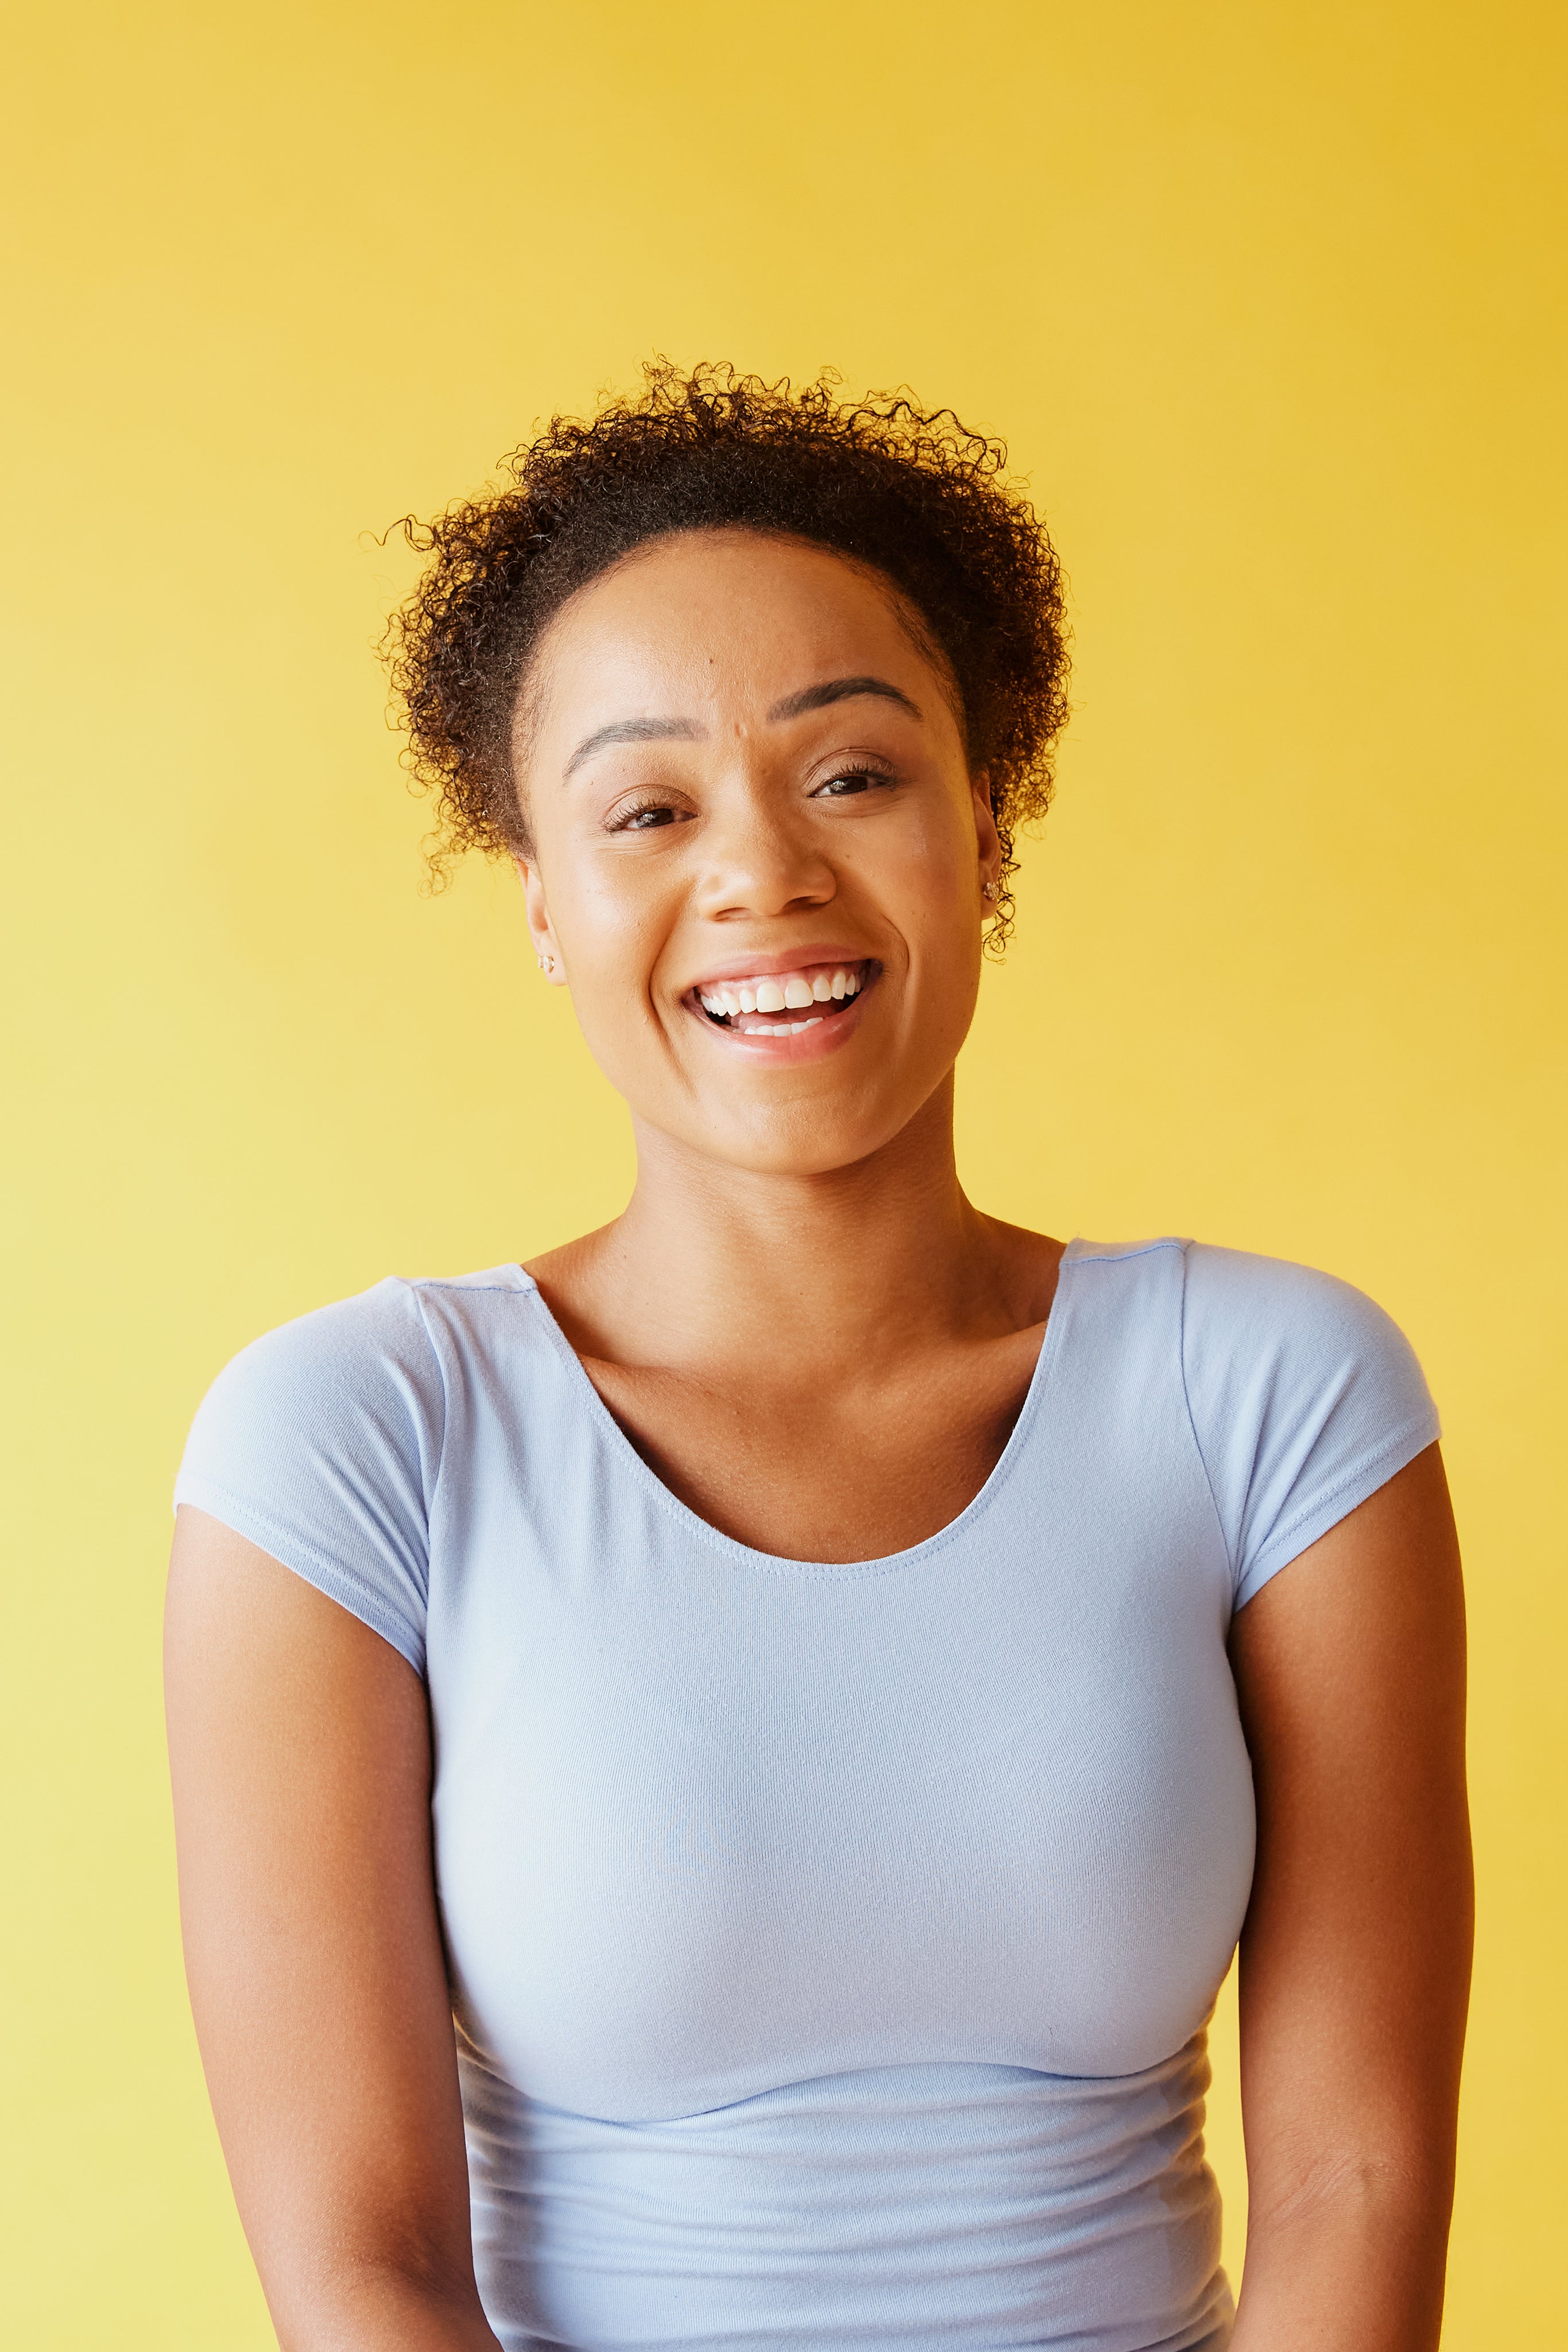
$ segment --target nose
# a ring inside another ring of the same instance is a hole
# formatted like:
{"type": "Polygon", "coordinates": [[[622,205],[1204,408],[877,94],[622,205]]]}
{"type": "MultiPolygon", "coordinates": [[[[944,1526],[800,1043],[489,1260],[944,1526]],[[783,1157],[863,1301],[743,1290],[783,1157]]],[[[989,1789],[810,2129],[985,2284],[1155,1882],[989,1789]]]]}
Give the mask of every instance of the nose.
{"type": "Polygon", "coordinates": [[[758,780],[739,783],[712,808],[704,829],[705,863],[697,895],[699,910],[711,920],[773,917],[824,905],[835,896],[839,882],[816,830],[803,812],[798,816],[758,780]]]}

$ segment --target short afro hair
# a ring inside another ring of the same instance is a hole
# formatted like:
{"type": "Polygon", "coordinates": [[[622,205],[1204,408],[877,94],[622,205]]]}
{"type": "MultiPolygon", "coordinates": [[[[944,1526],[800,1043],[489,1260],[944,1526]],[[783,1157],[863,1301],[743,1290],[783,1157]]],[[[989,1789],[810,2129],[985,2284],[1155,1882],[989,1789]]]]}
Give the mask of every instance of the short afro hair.
{"type": "Polygon", "coordinates": [[[401,526],[411,546],[431,559],[415,591],[391,620],[383,649],[411,740],[407,762],[420,785],[436,793],[439,838],[432,866],[471,846],[499,854],[529,847],[511,755],[515,711],[535,651],[552,617],[576,591],[643,543],[674,531],[740,527],[806,540],[882,573],[919,623],[951,675],[971,768],[986,771],[1005,860],[991,945],[999,947],[1011,926],[1015,835],[1021,823],[1042,816],[1051,802],[1052,747],[1067,716],[1067,654],[1061,568],[1043,525],[1008,473],[1005,447],[966,428],[950,410],[923,411],[904,394],[844,401],[831,373],[799,389],[707,364],[687,373],[661,359],[645,366],[641,394],[608,403],[588,422],[559,417],[503,461],[504,486],[455,506],[426,526],[406,517],[401,526]]]}

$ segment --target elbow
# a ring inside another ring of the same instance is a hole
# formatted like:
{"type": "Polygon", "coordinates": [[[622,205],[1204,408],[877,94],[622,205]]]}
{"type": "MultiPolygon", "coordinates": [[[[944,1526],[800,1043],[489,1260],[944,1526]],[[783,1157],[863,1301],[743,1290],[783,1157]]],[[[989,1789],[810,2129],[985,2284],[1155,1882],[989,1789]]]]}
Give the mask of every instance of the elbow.
{"type": "Polygon", "coordinates": [[[1322,2150],[1279,2179],[1251,2183],[1249,2208],[1249,2252],[1260,2241],[1291,2239],[1327,2231],[1358,2235],[1374,2231],[1381,2239],[1437,2237],[1446,2242],[1454,2194],[1454,2166],[1451,2147],[1382,2146],[1373,2148],[1351,2146],[1322,2150]]]}
{"type": "Polygon", "coordinates": [[[390,2254],[345,2260],[320,2266],[309,2279],[296,2278],[281,2292],[267,2280],[268,2302],[280,2352],[381,2352],[395,2345],[401,2352],[499,2352],[498,2341],[487,2325],[471,2272],[461,2277],[428,2262],[390,2254]]]}

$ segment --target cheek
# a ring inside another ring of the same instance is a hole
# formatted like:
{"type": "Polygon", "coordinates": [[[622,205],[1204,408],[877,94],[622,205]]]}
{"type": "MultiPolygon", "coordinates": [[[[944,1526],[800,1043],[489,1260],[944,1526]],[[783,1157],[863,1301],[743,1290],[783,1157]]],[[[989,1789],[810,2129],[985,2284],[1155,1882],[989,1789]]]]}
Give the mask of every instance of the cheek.
{"type": "Polygon", "coordinates": [[[962,930],[979,924],[975,833],[967,811],[943,804],[911,812],[909,823],[867,846],[866,879],[879,887],[890,912],[902,913],[905,924],[917,932],[935,927],[946,935],[955,927],[962,930]]]}
{"type": "Polygon", "coordinates": [[[649,981],[664,928],[656,921],[654,910],[638,895],[622,893],[600,885],[575,894],[565,909],[559,928],[574,986],[586,990],[595,1003],[607,1006],[619,1003],[630,1013],[646,999],[649,981]]]}
{"type": "Polygon", "coordinates": [[[580,865],[568,858],[545,877],[552,920],[562,949],[578,1022],[597,1061],[620,1084],[648,1039],[652,978],[669,935],[669,894],[650,862],[612,860],[596,869],[591,862],[580,865]]]}
{"type": "Polygon", "coordinates": [[[570,965],[576,965],[585,983],[590,974],[606,966],[622,971],[636,962],[644,933],[656,920],[660,893],[652,861],[605,855],[598,837],[585,844],[573,825],[558,816],[557,823],[538,827],[539,870],[551,919],[570,965]]]}

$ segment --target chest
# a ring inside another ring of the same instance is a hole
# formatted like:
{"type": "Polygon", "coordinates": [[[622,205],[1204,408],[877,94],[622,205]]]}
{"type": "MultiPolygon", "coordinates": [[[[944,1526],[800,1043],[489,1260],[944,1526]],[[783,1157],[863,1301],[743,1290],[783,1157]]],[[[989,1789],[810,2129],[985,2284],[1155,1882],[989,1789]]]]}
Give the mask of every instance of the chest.
{"type": "Polygon", "coordinates": [[[693,1518],[646,1471],[606,1415],[578,1410],[522,1428],[500,1383],[493,1396],[453,1394],[442,1507],[432,1527],[429,1675],[437,1761],[434,1809],[439,1891],[461,2014],[476,2042],[528,2095],[577,2113],[626,2118],[695,2115],[785,2083],[946,2059],[1071,2074],[1129,2074],[1183,2046],[1213,2000],[1244,1912],[1251,1869],[1252,1789],[1224,1648],[1229,1572],[1178,1398],[1127,1391],[1118,1414],[1085,1391],[1059,1385],[1027,1412],[976,1509],[908,1552],[841,1567],[750,1552],[693,1518]]]}
{"type": "Polygon", "coordinates": [[[706,1524],[757,1549],[798,1559],[840,1562],[879,1558],[919,1544],[953,1522],[981,1490],[1003,1453],[1028,1391],[1043,1335],[1043,1327],[903,1362],[885,1381],[807,1369],[791,1379],[770,1377],[765,1365],[727,1379],[699,1381],[612,1363],[590,1362],[586,1369],[599,1394],[629,1442],[665,1486],[706,1524]]]}

